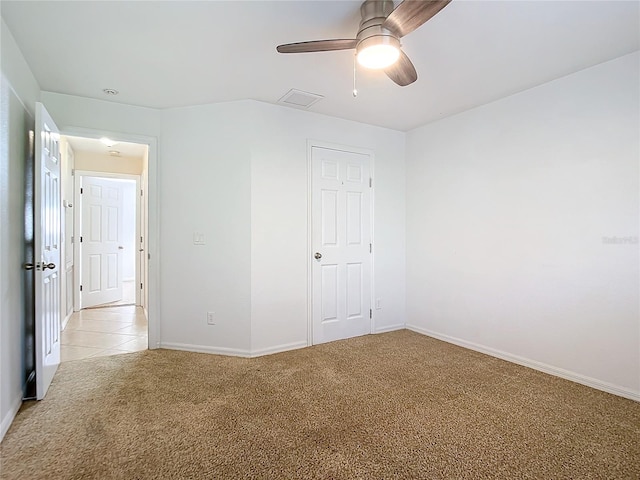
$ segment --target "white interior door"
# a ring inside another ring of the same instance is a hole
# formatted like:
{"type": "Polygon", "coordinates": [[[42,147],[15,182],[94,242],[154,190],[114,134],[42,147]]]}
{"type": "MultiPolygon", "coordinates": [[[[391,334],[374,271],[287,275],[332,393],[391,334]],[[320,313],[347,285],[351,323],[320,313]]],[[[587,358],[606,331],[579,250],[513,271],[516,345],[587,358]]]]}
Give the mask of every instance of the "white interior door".
{"type": "Polygon", "coordinates": [[[367,334],[371,332],[371,229],[370,161],[369,155],[313,146],[311,151],[312,185],[312,245],[314,258],[312,262],[312,303],[313,343],[315,344],[367,334]]]}
{"type": "Polygon", "coordinates": [[[81,184],[81,220],[80,235],[81,263],[80,298],[81,308],[85,308],[118,301],[122,299],[123,261],[123,183],[112,179],[97,177],[83,176],[81,184]]]}
{"type": "Polygon", "coordinates": [[[43,399],[60,362],[60,288],[61,256],[61,203],[60,180],[60,138],[58,129],[48,113],[41,103],[36,103],[36,112],[34,183],[34,253],[36,261],[35,274],[35,327],[36,349],[36,398],[43,399]]]}

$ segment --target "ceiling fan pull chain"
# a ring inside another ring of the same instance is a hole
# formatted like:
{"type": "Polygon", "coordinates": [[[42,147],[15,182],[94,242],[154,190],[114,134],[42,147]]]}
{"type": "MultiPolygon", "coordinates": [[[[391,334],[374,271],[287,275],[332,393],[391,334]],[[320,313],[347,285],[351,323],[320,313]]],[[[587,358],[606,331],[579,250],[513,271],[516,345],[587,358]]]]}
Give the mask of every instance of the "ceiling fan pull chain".
{"type": "Polygon", "coordinates": [[[356,55],[354,55],[353,60],[353,89],[352,93],[354,98],[357,97],[358,91],[357,92],[356,81],[356,55]]]}

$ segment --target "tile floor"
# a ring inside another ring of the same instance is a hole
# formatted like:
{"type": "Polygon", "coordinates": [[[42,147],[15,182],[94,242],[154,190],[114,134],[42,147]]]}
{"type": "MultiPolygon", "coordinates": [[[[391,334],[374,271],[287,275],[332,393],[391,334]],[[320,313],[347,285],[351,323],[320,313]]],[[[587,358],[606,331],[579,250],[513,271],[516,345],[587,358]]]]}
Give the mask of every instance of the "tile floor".
{"type": "Polygon", "coordinates": [[[83,310],[73,313],[62,333],[61,340],[61,362],[79,360],[91,357],[113,355],[144,350],[148,348],[148,332],[147,320],[141,307],[131,306],[116,306],[83,310]]]}

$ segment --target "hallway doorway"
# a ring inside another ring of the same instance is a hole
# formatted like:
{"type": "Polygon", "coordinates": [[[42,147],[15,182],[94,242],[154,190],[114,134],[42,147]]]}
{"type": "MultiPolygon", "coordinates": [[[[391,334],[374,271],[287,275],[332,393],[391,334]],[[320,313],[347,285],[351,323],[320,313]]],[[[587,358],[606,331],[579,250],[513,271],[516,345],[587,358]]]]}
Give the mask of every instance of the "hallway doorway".
{"type": "Polygon", "coordinates": [[[149,344],[146,287],[148,276],[147,254],[148,206],[145,193],[148,168],[148,145],[119,142],[105,138],[99,139],[65,136],[63,140],[63,194],[66,273],[63,330],[61,336],[61,362],[147,350],[149,344]]]}

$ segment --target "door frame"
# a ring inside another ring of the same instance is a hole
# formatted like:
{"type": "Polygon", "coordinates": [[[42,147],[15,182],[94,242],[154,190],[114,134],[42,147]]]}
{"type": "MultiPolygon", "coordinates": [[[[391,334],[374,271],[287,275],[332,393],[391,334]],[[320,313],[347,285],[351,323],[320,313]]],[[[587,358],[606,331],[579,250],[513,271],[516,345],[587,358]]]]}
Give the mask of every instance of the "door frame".
{"type": "MultiPolygon", "coordinates": [[[[161,315],[159,301],[160,258],[159,225],[160,211],[158,190],[159,186],[158,163],[158,142],[156,137],[80,127],[69,126],[61,128],[61,135],[76,136],[97,139],[107,137],[116,141],[144,144],[148,146],[146,175],[141,175],[141,184],[146,201],[140,209],[147,211],[144,220],[147,237],[145,239],[147,272],[146,273],[147,280],[145,313],[148,321],[148,349],[155,349],[160,348],[161,329],[161,315]]],[[[141,272],[143,277],[145,272],[141,272]]]]}
{"type": "Polygon", "coordinates": [[[313,218],[312,203],[313,187],[312,152],[314,147],[365,155],[369,156],[370,164],[370,177],[372,181],[370,189],[370,216],[372,252],[370,256],[370,307],[372,314],[370,320],[370,334],[375,333],[375,310],[374,306],[375,290],[375,240],[374,236],[375,228],[374,220],[375,206],[375,189],[374,174],[375,156],[372,150],[317,140],[307,139],[307,260],[307,346],[314,346],[313,339],[313,227],[313,218]]]}
{"type": "MultiPolygon", "coordinates": [[[[82,261],[81,242],[77,241],[75,237],[79,237],[79,225],[80,225],[84,207],[80,191],[83,177],[92,177],[119,180],[131,180],[135,181],[136,187],[136,209],[135,218],[136,244],[139,249],[142,228],[141,221],[141,195],[139,195],[141,182],[141,175],[114,173],[108,172],[81,170],[74,170],[74,203],[77,207],[74,212],[74,240],[73,244],[74,254],[74,292],[73,299],[74,311],[81,310],[79,293],[82,268],[82,261]]],[[[134,280],[136,284],[141,283],[141,276],[139,256],[135,256],[135,276],[134,280]]],[[[141,293],[140,288],[135,288],[135,300],[136,306],[141,305],[141,293]]]]}

